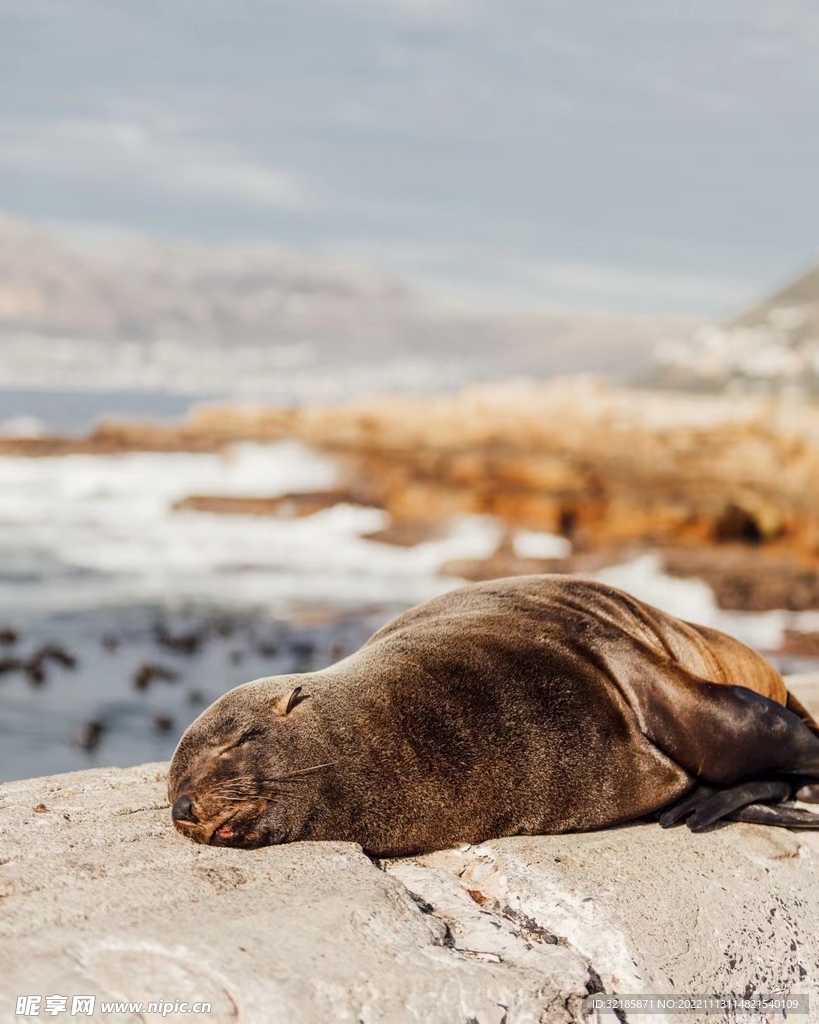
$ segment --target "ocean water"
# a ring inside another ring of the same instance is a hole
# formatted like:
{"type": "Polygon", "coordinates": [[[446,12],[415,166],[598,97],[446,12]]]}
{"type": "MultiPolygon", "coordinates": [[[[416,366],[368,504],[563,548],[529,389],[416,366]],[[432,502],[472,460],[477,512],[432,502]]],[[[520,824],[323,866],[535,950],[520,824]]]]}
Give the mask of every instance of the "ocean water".
{"type": "MultiPolygon", "coordinates": [[[[52,458],[0,458],[0,781],[97,764],[130,764],[169,757],[180,734],[204,706],[231,687],[259,676],[321,668],[356,649],[375,629],[397,612],[461,584],[441,571],[448,560],[489,557],[502,539],[503,525],[489,517],[466,516],[455,519],[444,537],[406,549],[372,541],[365,536],[389,524],[384,511],[341,504],[305,518],[290,519],[174,510],[176,501],[192,494],[264,496],[332,487],[337,481],[336,465],[295,441],[269,445],[241,444],[227,454],[146,453],[52,458]],[[41,658],[40,672],[31,666],[48,644],[58,652],[41,658]]],[[[785,628],[819,629],[819,615],[778,612],[742,614],[721,611],[704,582],[665,577],[656,558],[647,556],[600,572],[599,577],[681,617],[726,630],[763,651],[777,648],[785,628]]],[[[516,540],[521,551],[564,552],[566,541],[526,530],[516,540]]]]}
{"type": "Polygon", "coordinates": [[[206,706],[231,687],[261,676],[319,669],[357,649],[388,616],[385,609],[359,609],[349,614],[294,616],[283,620],[260,609],[216,610],[213,606],[176,609],[154,603],[105,606],[38,615],[18,621],[16,643],[0,646],[0,662],[14,655],[26,659],[47,645],[75,659],[74,668],[48,659],[41,680],[22,670],[0,674],[0,781],[49,774],[100,765],[128,765],[169,758],[182,731],[206,706]]]}
{"type": "Polygon", "coordinates": [[[197,402],[223,397],[221,393],[180,394],[164,391],[140,390],[97,390],[93,391],[45,389],[0,388],[0,436],[49,434],[80,436],[90,431],[100,419],[116,417],[162,420],[172,420],[180,418],[197,402]]]}

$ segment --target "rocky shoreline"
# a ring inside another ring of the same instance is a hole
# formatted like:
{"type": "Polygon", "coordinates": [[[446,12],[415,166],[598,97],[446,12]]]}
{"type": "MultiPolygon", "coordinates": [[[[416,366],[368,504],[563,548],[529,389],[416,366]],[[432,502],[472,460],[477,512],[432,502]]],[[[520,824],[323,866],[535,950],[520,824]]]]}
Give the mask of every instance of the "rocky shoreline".
{"type": "Polygon", "coordinates": [[[385,543],[416,544],[438,536],[452,517],[469,513],[496,517],[507,529],[506,538],[491,558],[450,568],[468,580],[527,571],[584,571],[648,550],[660,552],[667,573],[706,579],[722,608],[742,610],[819,610],[819,408],[772,398],[698,396],[614,388],[586,378],[568,378],[543,384],[499,384],[434,398],[385,397],[341,405],[289,407],[201,406],[178,426],[120,422],[103,423],[86,438],[0,438],[0,454],[32,457],[149,452],[225,452],[238,443],[297,439],[336,460],[342,480],[332,492],[258,496],[191,494],[177,503],[179,510],[241,515],[306,516],[339,502],[376,507],[389,513],[391,525],[376,538],[385,543]],[[572,544],[572,557],[561,559],[520,558],[511,548],[515,529],[559,534],[572,544]]]}
{"type": "MultiPolygon", "coordinates": [[[[372,861],[351,843],[301,843],[252,851],[196,846],[173,830],[165,793],[166,764],[156,763],[123,770],[105,768],[0,785],[0,1021],[13,1021],[18,995],[95,995],[99,1012],[103,1000],[209,1001],[208,1021],[274,1021],[285,1024],[332,1020],[378,1024],[477,1022],[481,1024],[552,1024],[617,1018],[583,1013],[589,994],[814,995],[819,987],[819,943],[814,925],[819,910],[819,848],[811,834],[734,823],[700,835],[646,823],[587,834],[509,838],[397,861],[372,861]]],[[[105,1017],[114,1021],[191,1019],[182,1014],[133,1014],[124,1008],[105,1017]]],[[[799,1020],[819,1021],[819,1006],[799,1020]]]]}

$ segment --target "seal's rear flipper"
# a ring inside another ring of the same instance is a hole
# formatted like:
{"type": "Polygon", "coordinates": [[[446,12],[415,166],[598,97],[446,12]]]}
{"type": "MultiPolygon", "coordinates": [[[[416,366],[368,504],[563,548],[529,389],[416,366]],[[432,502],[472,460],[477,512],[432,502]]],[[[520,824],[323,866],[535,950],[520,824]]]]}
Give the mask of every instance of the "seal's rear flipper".
{"type": "Polygon", "coordinates": [[[778,802],[788,799],[792,792],[791,784],[783,780],[757,780],[743,783],[721,790],[701,784],[679,801],[663,811],[658,820],[661,828],[668,828],[687,819],[686,823],[693,832],[700,832],[721,819],[746,820],[736,816],[746,805],[757,805],[757,801],[769,801],[778,802]]]}
{"type": "Polygon", "coordinates": [[[787,782],[775,781],[749,781],[712,794],[698,805],[686,823],[692,832],[701,832],[719,820],[729,816],[734,812],[759,801],[770,801],[777,802],[787,799],[791,794],[791,787],[787,782]]]}
{"type": "Polygon", "coordinates": [[[665,829],[680,823],[693,812],[714,793],[714,788],[699,783],[695,789],[661,813],[658,819],[660,826],[665,829]]]}
{"type": "Polygon", "coordinates": [[[726,815],[729,820],[760,824],[775,825],[789,828],[819,830],[819,815],[801,808],[781,805],[771,806],[760,804],[751,804],[726,815]]]}

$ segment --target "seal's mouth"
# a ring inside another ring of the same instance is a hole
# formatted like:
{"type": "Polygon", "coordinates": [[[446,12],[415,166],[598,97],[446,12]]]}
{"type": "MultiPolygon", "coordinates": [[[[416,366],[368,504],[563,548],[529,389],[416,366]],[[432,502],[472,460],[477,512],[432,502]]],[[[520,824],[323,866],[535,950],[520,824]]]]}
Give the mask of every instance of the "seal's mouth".
{"type": "Polygon", "coordinates": [[[259,822],[257,816],[241,821],[241,807],[213,829],[208,840],[208,845],[221,846],[234,846],[259,845],[258,841],[252,842],[256,838],[254,826],[259,822]]]}
{"type": "Polygon", "coordinates": [[[262,834],[261,821],[257,814],[246,820],[240,820],[234,815],[216,827],[211,833],[207,843],[212,846],[250,849],[272,844],[274,840],[262,834]]]}
{"type": "Polygon", "coordinates": [[[185,775],[169,783],[169,799],[172,803],[171,814],[175,828],[186,838],[204,845],[238,847],[247,849],[290,842],[301,828],[298,801],[294,812],[291,787],[307,785],[317,773],[333,767],[336,762],[325,762],[294,770],[280,775],[254,776],[244,773],[235,764],[231,776],[224,771],[217,777],[185,775]]]}
{"type": "Polygon", "coordinates": [[[198,797],[194,800],[187,794],[181,794],[172,806],[172,817],[175,828],[186,838],[205,845],[250,847],[264,845],[266,841],[261,835],[262,817],[270,801],[254,799],[224,808],[208,806],[211,801],[198,797]]]}

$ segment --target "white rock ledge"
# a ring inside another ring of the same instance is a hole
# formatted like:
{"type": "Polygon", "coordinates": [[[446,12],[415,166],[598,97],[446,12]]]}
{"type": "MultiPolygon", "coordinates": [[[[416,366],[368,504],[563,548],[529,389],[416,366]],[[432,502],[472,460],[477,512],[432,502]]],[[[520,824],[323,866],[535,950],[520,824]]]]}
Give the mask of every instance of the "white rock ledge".
{"type": "MultiPolygon", "coordinates": [[[[643,825],[582,835],[507,839],[412,859],[375,864],[351,843],[304,843],[249,852],[197,846],[176,835],[165,799],[165,764],[151,764],[125,770],[99,769],[0,785],[0,1022],[15,1020],[17,995],[96,995],[100,1000],[210,1000],[214,1009],[199,1020],[286,1024],[441,1022],[447,1024],[516,1024],[575,1020],[585,993],[774,991],[814,993],[809,1021],[819,1021],[819,849],[815,836],[747,825],[731,825],[704,835],[643,825]]],[[[99,1013],[95,1017],[116,1022],[163,1019],[150,1013],[99,1013]]]]}

